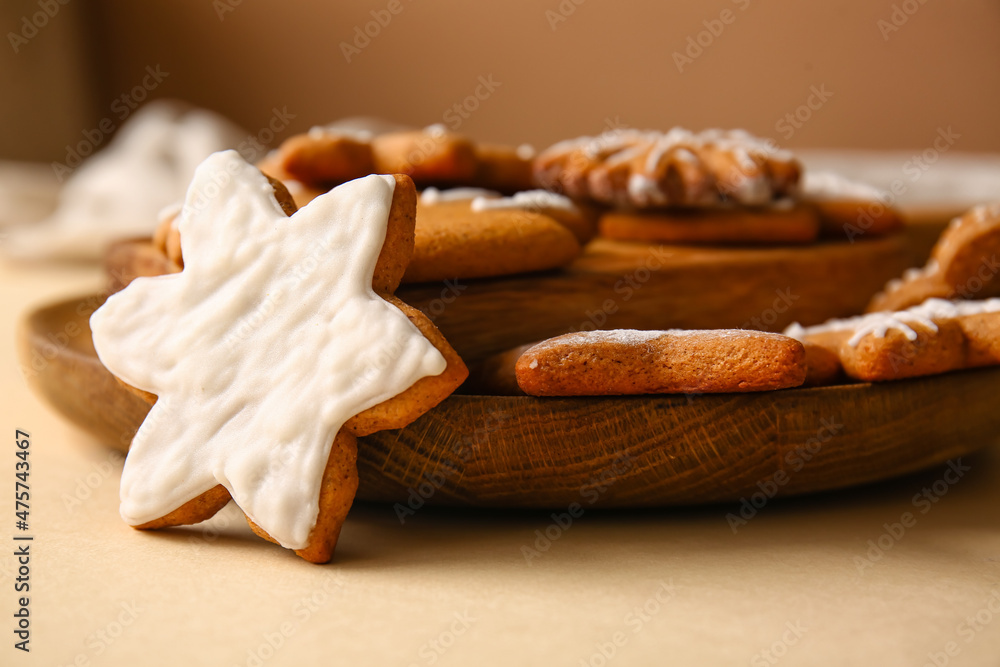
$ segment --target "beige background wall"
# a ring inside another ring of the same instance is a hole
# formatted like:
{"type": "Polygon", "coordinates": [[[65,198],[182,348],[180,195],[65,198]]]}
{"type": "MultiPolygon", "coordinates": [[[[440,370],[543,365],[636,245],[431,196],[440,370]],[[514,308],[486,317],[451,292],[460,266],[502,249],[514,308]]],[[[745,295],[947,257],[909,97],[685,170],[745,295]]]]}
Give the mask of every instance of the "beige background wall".
{"type": "MultiPolygon", "coordinates": [[[[82,44],[96,45],[90,84],[81,91],[57,76],[23,76],[31,54],[3,55],[5,81],[15,72],[15,89],[25,92],[0,104],[5,126],[25,127],[25,132],[3,133],[0,157],[59,157],[59,148],[108,112],[111,101],[141,81],[146,65],[159,65],[170,75],[153,94],[183,98],[217,109],[254,131],[266,125],[275,106],[295,114],[290,133],[344,115],[375,114],[414,124],[462,120],[459,129],[479,138],[544,145],[563,137],[600,131],[608,118],[635,127],[742,126],[791,146],[922,148],[931,144],[937,128],[950,126],[961,135],[957,150],[1000,151],[1000,39],[1000,3],[993,1],[846,0],[839,2],[803,2],[799,0],[708,0],[680,3],[627,0],[510,0],[496,3],[418,0],[259,1],[234,0],[100,0],[86,4],[87,12],[61,13],[29,47],[42,54],[65,47],[70,63],[82,58],[82,44]],[[672,58],[725,10],[731,24],[713,23],[718,36],[680,73],[672,58]],[[392,19],[347,63],[340,44],[354,39],[355,29],[372,20],[371,10],[392,19]],[[501,84],[464,119],[444,113],[476,92],[481,75],[501,84]],[[809,99],[813,87],[830,93],[798,128],[775,125],[809,99]],[[52,121],[53,88],[65,99],[76,124],[52,121]],[[56,40],[55,31],[61,20],[76,22],[86,40],[56,40]],[[899,29],[884,37],[878,21],[892,21],[895,4],[899,29]]],[[[15,0],[2,11],[8,25],[37,4],[15,0]]]]}

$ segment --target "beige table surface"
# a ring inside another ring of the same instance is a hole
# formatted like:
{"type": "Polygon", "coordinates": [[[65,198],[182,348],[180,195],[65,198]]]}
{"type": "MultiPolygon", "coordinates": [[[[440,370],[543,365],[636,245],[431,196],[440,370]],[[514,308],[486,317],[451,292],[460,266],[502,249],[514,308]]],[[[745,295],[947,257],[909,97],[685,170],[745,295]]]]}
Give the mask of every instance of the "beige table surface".
{"type": "Polygon", "coordinates": [[[318,567],[253,537],[232,505],[205,526],[165,533],[138,533],[118,519],[117,499],[121,460],[68,424],[26,391],[12,351],[16,322],[26,309],[59,297],[97,290],[101,280],[97,268],[26,268],[0,264],[0,369],[3,385],[0,424],[10,437],[0,451],[0,599],[0,665],[772,665],[924,665],[1000,665],[1000,620],[990,606],[1000,611],[1000,450],[993,448],[961,462],[971,468],[935,503],[913,504],[914,495],[943,477],[944,467],[872,487],[768,504],[735,535],[724,517],[731,507],[584,514],[529,565],[522,553],[551,522],[546,512],[441,511],[424,508],[402,526],[389,506],[356,506],[344,528],[335,563],[318,567]],[[14,649],[14,430],[27,429],[32,435],[31,654],[14,649]],[[898,538],[881,538],[890,547],[880,559],[859,568],[871,546],[906,511],[917,518],[898,538]]]}

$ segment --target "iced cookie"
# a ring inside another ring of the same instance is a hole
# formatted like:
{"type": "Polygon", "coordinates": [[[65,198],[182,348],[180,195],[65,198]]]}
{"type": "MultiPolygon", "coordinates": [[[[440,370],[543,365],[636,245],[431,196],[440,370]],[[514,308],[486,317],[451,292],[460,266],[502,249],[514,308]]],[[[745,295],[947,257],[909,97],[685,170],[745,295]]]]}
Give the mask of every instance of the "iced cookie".
{"type": "Polygon", "coordinates": [[[924,302],[927,298],[966,299],[978,299],[1000,296],[1000,281],[994,280],[1000,268],[1000,203],[975,207],[953,221],[942,234],[932,251],[930,259],[923,268],[908,270],[901,279],[890,281],[883,291],[874,296],[868,307],[868,312],[904,309],[924,302]]]}
{"type": "Polygon", "coordinates": [[[424,282],[458,278],[479,278],[546,270],[565,266],[580,254],[588,222],[568,199],[548,193],[521,193],[509,198],[465,190],[473,198],[453,196],[433,189],[429,198],[426,191],[418,207],[415,245],[413,258],[404,276],[404,282],[424,282]]]}
{"type": "Polygon", "coordinates": [[[256,532],[315,563],[330,560],[357,486],[356,436],[405,426],[449,395],[466,377],[465,365],[427,318],[393,296],[412,253],[416,192],[406,176],[370,176],[339,186],[297,211],[275,198],[275,188],[262,173],[231,151],[214,154],[198,167],[177,221],[184,269],[176,274],[136,279],[91,316],[95,348],[103,364],[124,383],[154,403],[134,439],[122,474],[121,513],[128,524],[143,529],[201,522],[234,499],[256,532]]]}
{"type": "Polygon", "coordinates": [[[950,301],[932,298],[917,306],[898,312],[878,312],[852,318],[832,320],[824,324],[805,328],[795,324],[786,329],[785,334],[836,355],[846,375],[857,380],[880,381],[938,374],[950,371],[1000,363],[1000,298],[981,301],[950,301]]]}
{"type": "Polygon", "coordinates": [[[795,194],[802,167],[788,152],[776,149],[773,144],[740,130],[708,130],[698,133],[676,128],[665,133],[652,131],[613,130],[596,137],[583,137],[558,143],[539,154],[534,163],[535,180],[538,186],[563,192],[569,196],[624,208],[691,207],[708,207],[731,203],[759,206],[795,194]]]}
{"type": "Polygon", "coordinates": [[[904,225],[901,213],[883,203],[885,196],[877,189],[866,184],[852,181],[837,174],[826,172],[805,172],[801,184],[801,199],[816,208],[824,236],[852,241],[868,237],[879,237],[899,231],[904,225]]]}
{"type": "Polygon", "coordinates": [[[547,340],[524,351],[517,360],[515,367],[517,383],[526,394],[538,396],[578,396],[683,393],[716,393],[765,391],[800,386],[806,377],[805,354],[801,343],[791,338],[777,334],[743,330],[669,331],[615,330],[571,333],[547,340]]]}

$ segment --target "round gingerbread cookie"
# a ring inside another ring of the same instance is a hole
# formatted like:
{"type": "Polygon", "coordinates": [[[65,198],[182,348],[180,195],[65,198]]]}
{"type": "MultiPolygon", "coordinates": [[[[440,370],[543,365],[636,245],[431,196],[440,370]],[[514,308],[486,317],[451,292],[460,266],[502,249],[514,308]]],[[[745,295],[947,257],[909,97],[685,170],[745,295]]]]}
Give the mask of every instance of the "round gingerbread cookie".
{"type": "Polygon", "coordinates": [[[803,175],[800,191],[800,199],[816,208],[821,226],[821,232],[824,236],[852,241],[883,236],[900,231],[904,226],[902,215],[892,207],[884,204],[885,195],[876,188],[866,184],[849,180],[837,174],[828,172],[807,172],[803,175]]]}
{"type": "Polygon", "coordinates": [[[521,193],[515,198],[501,197],[489,192],[465,189],[457,193],[433,190],[424,194],[418,206],[413,258],[404,276],[404,282],[425,282],[459,278],[481,278],[553,269],[567,265],[581,253],[582,244],[578,237],[586,223],[569,200],[546,193],[521,193]],[[566,222],[567,218],[577,220],[575,232],[566,222]]]}
{"type": "Polygon", "coordinates": [[[787,151],[777,149],[771,142],[754,137],[742,130],[708,130],[696,133],[678,127],[666,132],[626,130],[612,130],[596,137],[586,137],[560,142],[539,154],[534,163],[535,180],[539,186],[564,192],[572,197],[625,208],[645,209],[669,206],[692,207],[711,207],[733,203],[750,206],[760,206],[795,194],[802,167],[787,151]]]}
{"type": "Polygon", "coordinates": [[[601,236],[618,240],[657,243],[692,244],[804,244],[813,242],[818,238],[820,225],[814,210],[809,207],[792,205],[785,207],[751,208],[739,207],[704,209],[616,210],[603,213],[599,226],[601,236]]]}

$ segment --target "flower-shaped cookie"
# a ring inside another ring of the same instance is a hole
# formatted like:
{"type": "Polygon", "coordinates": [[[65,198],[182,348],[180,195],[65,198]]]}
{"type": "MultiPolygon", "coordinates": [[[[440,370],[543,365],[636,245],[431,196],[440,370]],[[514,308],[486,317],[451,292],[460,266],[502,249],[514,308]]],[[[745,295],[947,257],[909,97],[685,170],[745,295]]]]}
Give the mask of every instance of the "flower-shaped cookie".
{"type": "Polygon", "coordinates": [[[695,133],[675,127],[668,132],[613,130],[596,137],[584,137],[557,143],[537,156],[534,165],[536,183],[542,187],[555,189],[575,198],[623,207],[642,209],[667,206],[699,207],[716,206],[732,202],[743,205],[761,206],[795,193],[802,167],[788,152],[776,149],[773,144],[755,137],[741,130],[711,130],[695,133]]]}

